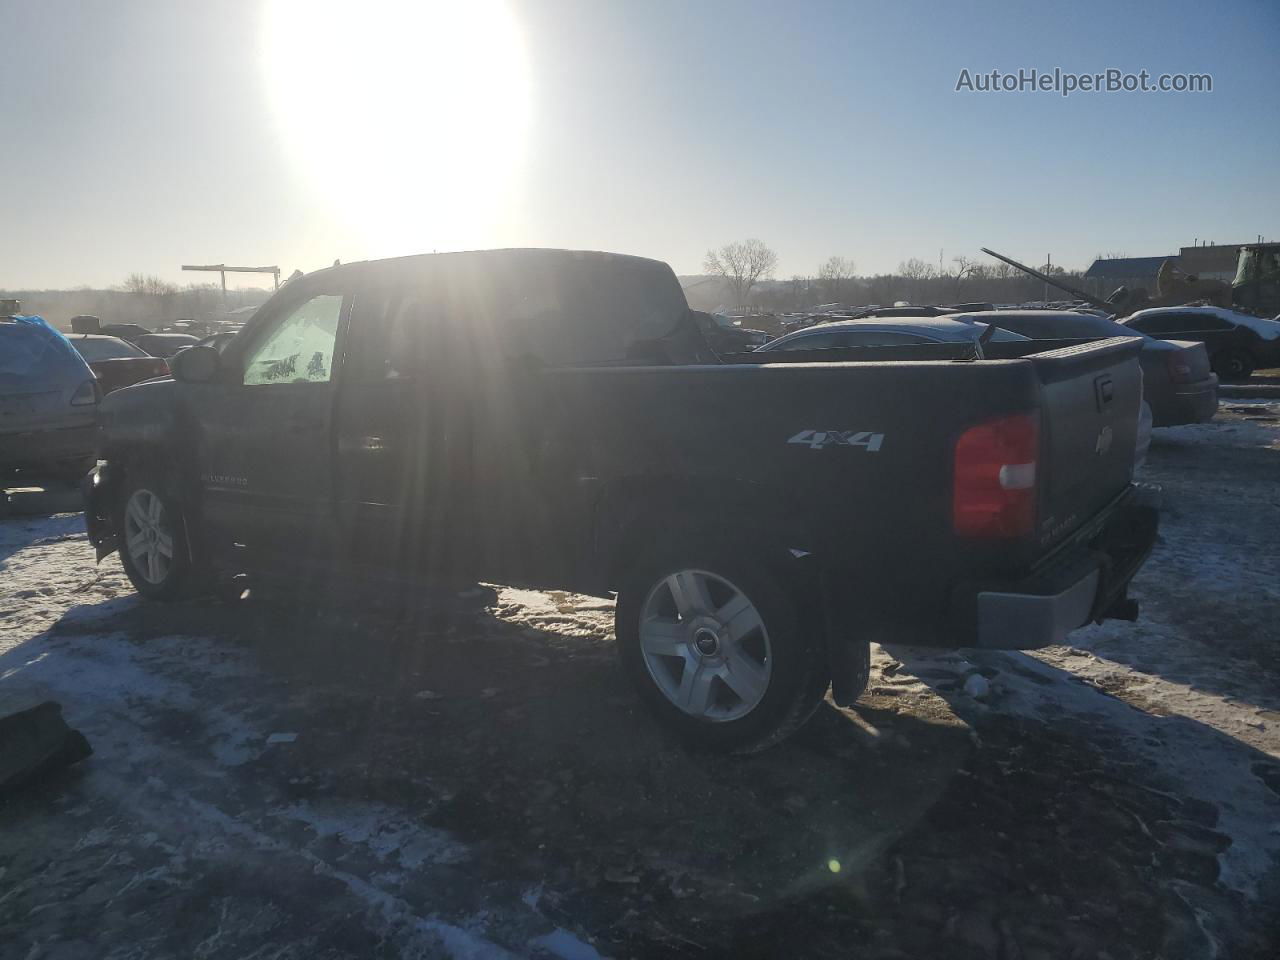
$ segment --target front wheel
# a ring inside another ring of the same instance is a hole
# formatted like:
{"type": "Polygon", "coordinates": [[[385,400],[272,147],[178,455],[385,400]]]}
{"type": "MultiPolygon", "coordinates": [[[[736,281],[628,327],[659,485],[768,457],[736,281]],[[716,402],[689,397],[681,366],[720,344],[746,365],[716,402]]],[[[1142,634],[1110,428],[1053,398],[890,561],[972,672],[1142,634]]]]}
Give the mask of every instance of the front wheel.
{"type": "Polygon", "coordinates": [[[149,599],[168,600],[178,596],[191,578],[191,562],[188,553],[181,509],[177,502],[161,491],[161,486],[145,476],[127,483],[119,509],[116,526],[120,537],[120,554],[123,567],[138,593],[149,599]]]}
{"type": "Polygon", "coordinates": [[[764,565],[713,550],[688,550],[640,564],[622,585],[616,610],[616,629],[623,665],[635,687],[659,719],[692,745],[726,752],[751,753],[779,742],[803,725],[819,706],[829,682],[829,669],[820,635],[806,628],[795,595],[764,565]]]}

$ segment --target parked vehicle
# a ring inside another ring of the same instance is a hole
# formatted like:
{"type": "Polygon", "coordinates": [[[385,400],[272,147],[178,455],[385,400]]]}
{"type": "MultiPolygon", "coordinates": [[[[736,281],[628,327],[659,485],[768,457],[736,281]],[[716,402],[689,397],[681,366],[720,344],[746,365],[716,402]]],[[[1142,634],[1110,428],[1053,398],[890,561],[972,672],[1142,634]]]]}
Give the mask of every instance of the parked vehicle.
{"type": "Polygon", "coordinates": [[[214,322],[185,318],[175,320],[161,325],[156,333],[176,333],[187,334],[197,337],[197,339],[205,337],[215,332],[217,324],[214,322]]]}
{"type": "Polygon", "coordinates": [[[199,341],[197,345],[209,346],[219,350],[223,349],[236,335],[237,330],[229,332],[220,332],[208,335],[199,341]]]}
{"type": "MultiPolygon", "coordinates": [[[[833,321],[799,330],[772,341],[759,349],[767,352],[858,347],[883,347],[930,343],[959,343],[976,345],[987,324],[960,322],[947,318],[909,317],[900,319],[833,321]]],[[[993,339],[1005,341],[1025,341],[1030,338],[998,328],[993,333],[993,339]]]]}
{"type": "Polygon", "coordinates": [[[707,344],[718,354],[722,355],[739,353],[755,349],[770,341],[770,337],[765,331],[741,327],[741,321],[735,322],[729,317],[718,314],[710,314],[700,311],[692,311],[694,319],[707,344]]]}
{"type": "Polygon", "coordinates": [[[50,481],[77,482],[94,466],[98,403],[101,398],[98,382],[86,363],[61,334],[38,317],[0,317],[0,487],[26,482],[39,484],[50,481]]]}
{"type": "Polygon", "coordinates": [[[153,331],[138,324],[128,323],[100,325],[97,330],[85,330],[88,332],[111,336],[131,342],[136,342],[139,337],[150,335],[153,331]]]}
{"type": "Polygon", "coordinates": [[[945,316],[955,311],[945,307],[922,305],[910,305],[905,304],[888,307],[881,307],[869,310],[861,316],[872,318],[921,317],[936,317],[945,316]]]}
{"type": "Polygon", "coordinates": [[[1139,311],[1119,321],[1126,327],[1152,336],[1167,337],[1204,343],[1213,370],[1224,380],[1247,380],[1255,370],[1280,367],[1280,322],[1217,307],[1180,306],[1155,308],[1139,311]]]}
{"type": "Polygon", "coordinates": [[[121,339],[105,336],[83,335],[69,338],[72,345],[85,360],[99,381],[103,394],[108,394],[117,389],[152,378],[166,375],[170,372],[166,359],[149,355],[139,347],[121,339]]]}
{"type": "Polygon", "coordinates": [[[1204,344],[1156,339],[1127,325],[1091,314],[1072,311],[1010,310],[957,315],[958,320],[996,324],[1002,328],[1039,340],[1052,340],[1062,345],[1119,336],[1140,336],[1142,343],[1143,394],[1151,409],[1153,426],[1160,427],[1209,421],[1216,414],[1218,403],[1218,378],[1212,373],[1204,344]]]}
{"type": "Polygon", "coordinates": [[[181,350],[195,345],[200,342],[199,338],[193,335],[173,333],[151,333],[138,337],[132,342],[152,356],[171,359],[181,350]]]}
{"type": "Polygon", "coordinates": [[[1055,643],[1089,620],[1137,616],[1125,590],[1155,541],[1156,514],[1131,483],[1140,393],[1137,340],[1117,339],[1039,354],[1035,342],[1006,343],[1029,353],[1013,362],[929,362],[951,344],[849,349],[869,361],[895,351],[919,351],[919,362],[801,362],[805,353],[758,351],[716,365],[670,267],[656,261],[599,253],[508,249],[342,265],[290,281],[222,352],[198,345],[173,358],[174,378],[126,387],[104,400],[103,462],[86,484],[86,526],[100,558],[119,548],[125,571],[144,598],[168,599],[199,586],[206,571],[306,578],[377,577],[415,586],[428,577],[479,579],[603,595],[617,591],[616,634],[625,669],[658,717],[697,745],[745,752],[783,739],[814,712],[830,684],[836,703],[851,704],[867,684],[870,641],[1024,649],[1055,643]]]}

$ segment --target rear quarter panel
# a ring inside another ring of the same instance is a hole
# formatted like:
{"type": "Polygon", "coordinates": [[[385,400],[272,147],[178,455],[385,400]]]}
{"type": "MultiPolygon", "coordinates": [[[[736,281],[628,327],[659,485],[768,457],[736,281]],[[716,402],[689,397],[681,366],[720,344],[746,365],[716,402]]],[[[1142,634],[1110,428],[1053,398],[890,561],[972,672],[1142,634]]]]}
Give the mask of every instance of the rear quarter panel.
{"type": "MultiPolygon", "coordinates": [[[[604,553],[623,549],[622,563],[649,542],[681,536],[692,525],[713,525],[737,539],[758,539],[823,557],[851,604],[940,606],[959,563],[1008,560],[1008,551],[957,544],[951,533],[951,476],[954,441],[967,426],[1003,413],[1036,409],[1037,387],[1030,364],[998,361],[979,363],[804,363],[563,370],[546,374],[555,405],[564,411],[564,429],[575,437],[584,468],[598,480],[597,523],[604,553]],[[615,528],[628,516],[640,519],[639,540],[615,528]]],[[[618,566],[619,557],[604,557],[604,566],[618,566]]]]}

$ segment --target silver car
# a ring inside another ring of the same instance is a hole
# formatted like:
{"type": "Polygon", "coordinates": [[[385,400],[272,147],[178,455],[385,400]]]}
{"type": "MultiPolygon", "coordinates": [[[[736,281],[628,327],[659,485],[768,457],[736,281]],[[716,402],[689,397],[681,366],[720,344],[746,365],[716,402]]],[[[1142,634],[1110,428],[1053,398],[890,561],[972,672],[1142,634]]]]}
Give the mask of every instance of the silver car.
{"type": "MultiPolygon", "coordinates": [[[[945,318],[923,317],[906,317],[881,320],[854,320],[823,323],[788,334],[760,347],[760,351],[807,350],[854,347],[894,346],[933,343],[975,343],[987,327],[981,323],[965,323],[945,318]]],[[[993,339],[1001,341],[1030,339],[1016,333],[997,328],[993,339]]]]}
{"type": "Polygon", "coordinates": [[[95,464],[97,411],[102,392],[92,371],[63,335],[36,317],[0,317],[0,488],[26,482],[43,483],[52,480],[77,483],[95,464]]]}

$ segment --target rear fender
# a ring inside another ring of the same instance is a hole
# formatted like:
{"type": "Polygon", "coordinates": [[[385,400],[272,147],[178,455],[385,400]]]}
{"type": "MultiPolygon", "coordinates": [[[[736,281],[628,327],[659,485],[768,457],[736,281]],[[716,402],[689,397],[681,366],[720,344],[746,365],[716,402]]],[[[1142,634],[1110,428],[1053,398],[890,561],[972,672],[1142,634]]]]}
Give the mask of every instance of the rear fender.
{"type": "Polygon", "coordinates": [[[867,670],[866,642],[859,642],[848,621],[849,590],[825,569],[819,538],[800,514],[780,512],[779,505],[791,499],[757,485],[734,482],[647,482],[642,489],[623,485],[607,493],[600,503],[594,548],[598,570],[607,571],[608,583],[603,589],[616,589],[628,567],[663,540],[689,539],[733,544],[737,549],[760,556],[794,595],[804,630],[821,631],[835,700],[841,706],[849,705],[865,690],[867,670]]]}

